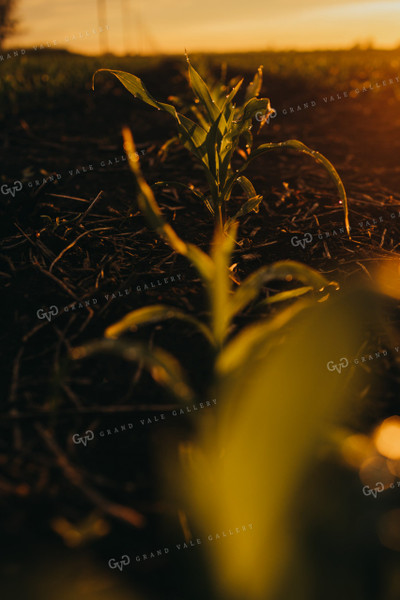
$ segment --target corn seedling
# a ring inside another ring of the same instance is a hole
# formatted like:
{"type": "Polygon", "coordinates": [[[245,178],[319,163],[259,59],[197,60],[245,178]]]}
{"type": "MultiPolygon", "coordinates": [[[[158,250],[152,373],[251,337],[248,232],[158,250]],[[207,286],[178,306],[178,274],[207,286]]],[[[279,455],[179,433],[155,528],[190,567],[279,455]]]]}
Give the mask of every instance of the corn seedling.
{"type": "MultiPolygon", "coordinates": [[[[296,552],[298,525],[302,513],[296,509],[300,499],[308,495],[304,476],[313,464],[318,463],[329,445],[329,439],[346,412],[354,413],[354,399],[359,397],[366,384],[366,371],[351,369],[332,377],[326,366],[331,356],[350,356],[364,343],[365,327],[360,316],[359,298],[340,292],[326,302],[314,304],[299,314],[299,301],[270,320],[246,327],[227,344],[218,357],[215,375],[216,387],[212,394],[219,398],[216,419],[196,420],[197,437],[179,446],[184,471],[172,481],[174,492],[178,489],[190,516],[190,526],[205,537],[211,532],[226,532],[227,539],[207,546],[208,560],[219,598],[234,600],[270,600],[278,598],[307,598],[309,593],[303,579],[293,576],[305,568],[301,552],[296,552]],[[230,537],[228,532],[240,526],[240,535],[230,537]],[[247,526],[246,532],[242,532],[242,524],[247,526]],[[282,593],[289,586],[290,593],[282,593]]],[[[162,472],[173,472],[173,457],[163,465],[162,472]]]]}
{"type": "MultiPolygon", "coordinates": [[[[253,80],[246,90],[244,104],[236,106],[233,102],[243,83],[242,78],[227,95],[222,86],[216,86],[211,91],[187,58],[190,82],[195,98],[193,111],[196,121],[177,111],[173,105],[157,101],[147,90],[140,78],[123,71],[107,69],[99,69],[93,76],[93,89],[95,75],[100,71],[108,72],[116,76],[129,92],[149,105],[170,114],[175,120],[180,140],[202,165],[210,193],[205,194],[191,186],[187,186],[206,206],[221,229],[228,228],[230,224],[242,216],[252,211],[258,212],[262,196],[258,195],[253,185],[244,174],[248,166],[254,159],[274,150],[291,149],[308,155],[325,168],[337,187],[344,208],[346,228],[349,234],[347,197],[341,180],[334,166],[320,153],[311,149],[295,139],[277,143],[265,143],[252,150],[252,121],[256,114],[265,117],[261,124],[265,123],[269,115],[273,114],[269,98],[258,98],[262,84],[262,67],[259,68],[253,80]],[[237,183],[248,198],[236,214],[229,218],[227,214],[227,204],[231,197],[233,188],[237,183]],[[239,150],[242,139],[245,143],[244,161],[239,169],[234,170],[231,163],[235,151],[239,150]]],[[[157,182],[157,185],[176,185],[175,182],[157,182]]]]}
{"type": "Polygon", "coordinates": [[[216,589],[220,598],[258,600],[274,597],[294,546],[293,534],[295,517],[292,509],[304,474],[333,421],[342,413],[346,399],[351,399],[353,376],[351,371],[335,376],[325,366],[332,357],[352,355],[362,340],[363,332],[358,303],[342,294],[329,294],[339,286],[307,266],[291,261],[281,261],[256,270],[234,290],[229,268],[238,223],[232,223],[225,234],[217,227],[210,255],[181,239],[163,218],[152,191],[143,177],[130,131],[124,130],[124,146],[137,184],[139,207],[151,226],[174,250],[188,259],[199,274],[207,294],[210,308],[208,322],[203,322],[178,308],[160,304],[133,311],[105,331],[105,339],[74,350],[75,358],[82,358],[101,352],[112,352],[127,359],[140,360],[148,367],[155,380],[164,385],[182,401],[197,400],[178,361],[165,351],[122,339],[122,335],[143,325],[169,319],[179,319],[190,324],[208,340],[214,356],[213,392],[218,398],[218,416],[198,423],[196,440],[180,444],[179,451],[183,472],[178,472],[166,448],[163,452],[160,471],[168,474],[168,485],[179,493],[189,511],[190,519],[204,535],[250,523],[253,529],[235,539],[207,546],[216,589]],[[239,331],[235,325],[235,317],[259,297],[264,285],[272,280],[301,281],[302,287],[275,294],[262,302],[271,303],[311,295],[287,306],[268,319],[259,320],[239,331]]]}
{"type": "Polygon", "coordinates": [[[183,241],[169,224],[165,222],[152,190],[143,177],[130,131],[124,129],[124,145],[128,160],[137,182],[139,207],[150,225],[174,250],[188,259],[199,274],[207,294],[210,311],[208,322],[204,322],[176,307],[160,304],[135,310],[127,314],[122,320],[108,328],[105,333],[106,339],[74,351],[74,357],[79,358],[97,352],[112,352],[129,360],[142,360],[157,381],[167,387],[180,399],[193,400],[195,394],[191,389],[177,360],[165,351],[158,348],[150,351],[146,346],[128,343],[119,339],[121,335],[142,325],[170,319],[178,319],[189,323],[208,340],[221,374],[227,364],[239,364],[243,348],[255,347],[268,335],[272,336],[286,323],[311,303],[305,300],[287,308],[273,319],[247,328],[245,338],[242,332],[232,337],[235,317],[259,297],[263,287],[272,280],[292,281],[296,280],[302,283],[301,287],[279,293],[261,302],[267,304],[295,298],[309,293],[320,294],[320,299],[328,298],[330,289],[337,289],[337,284],[327,280],[315,270],[294,261],[280,261],[268,266],[262,267],[249,276],[234,291],[229,269],[229,263],[235,242],[237,227],[237,222],[230,225],[226,235],[217,227],[211,253],[207,254],[195,245],[183,241]]]}

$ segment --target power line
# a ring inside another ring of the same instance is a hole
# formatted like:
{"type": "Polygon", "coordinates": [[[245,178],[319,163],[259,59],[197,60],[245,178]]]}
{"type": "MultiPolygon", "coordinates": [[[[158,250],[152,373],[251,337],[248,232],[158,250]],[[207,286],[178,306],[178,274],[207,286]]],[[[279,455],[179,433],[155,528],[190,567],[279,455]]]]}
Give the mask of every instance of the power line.
{"type": "Polygon", "coordinates": [[[151,53],[160,54],[160,49],[157,43],[150,32],[147,26],[144,22],[142,16],[142,12],[139,8],[139,3],[138,0],[136,6],[133,10],[136,23],[136,27],[138,39],[138,54],[144,53],[145,41],[146,41],[151,53]]]}
{"type": "Polygon", "coordinates": [[[129,33],[131,28],[130,25],[130,9],[128,0],[121,0],[121,15],[122,21],[123,43],[123,50],[126,56],[130,52],[131,48],[130,46],[129,33]]]}
{"type": "Polygon", "coordinates": [[[99,33],[99,38],[100,52],[103,54],[108,53],[109,49],[108,36],[107,21],[106,4],[106,0],[97,0],[97,8],[99,29],[103,29],[101,33],[99,33]]]}

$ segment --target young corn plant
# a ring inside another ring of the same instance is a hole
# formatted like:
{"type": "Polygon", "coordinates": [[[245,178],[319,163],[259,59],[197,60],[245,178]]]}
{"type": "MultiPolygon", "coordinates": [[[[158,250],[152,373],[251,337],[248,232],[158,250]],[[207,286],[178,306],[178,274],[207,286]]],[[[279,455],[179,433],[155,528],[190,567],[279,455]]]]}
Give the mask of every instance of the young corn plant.
{"type": "Polygon", "coordinates": [[[244,174],[248,166],[252,161],[268,152],[285,149],[291,149],[310,156],[319,164],[324,166],[337,188],[344,209],[346,229],[349,234],[348,207],[346,193],[342,182],[336,170],[326,157],[297,140],[262,144],[255,149],[252,148],[252,121],[256,113],[264,116],[263,124],[274,111],[271,107],[269,98],[258,98],[262,84],[262,67],[259,68],[252,82],[247,88],[243,105],[235,105],[234,100],[243,83],[241,78],[229,93],[220,86],[215,86],[211,91],[187,58],[190,83],[195,99],[192,109],[196,121],[177,111],[173,105],[157,101],[147,90],[140,78],[123,71],[107,69],[99,69],[93,76],[93,90],[95,76],[100,71],[113,73],[131,94],[158,110],[162,110],[170,114],[175,120],[180,141],[194,156],[202,166],[209,190],[206,194],[195,188],[178,182],[157,182],[156,185],[186,187],[204,203],[213,216],[220,229],[226,229],[240,217],[252,211],[258,212],[262,196],[257,194],[253,184],[244,174]],[[241,188],[248,199],[233,216],[229,217],[227,207],[233,188],[237,183],[241,188]],[[240,150],[245,162],[236,170],[232,167],[232,159],[235,151],[239,150],[243,139],[245,144],[245,151],[240,150]]]}
{"type": "Polygon", "coordinates": [[[338,294],[324,302],[338,286],[307,266],[291,261],[280,261],[257,270],[234,289],[229,268],[238,222],[231,224],[225,234],[217,227],[210,254],[182,240],[163,218],[152,191],[142,175],[130,131],[124,130],[125,148],[138,188],[138,205],[150,225],[170,247],[189,260],[201,278],[209,300],[209,314],[206,322],[173,306],[159,304],[130,312],[123,319],[107,328],[104,339],[73,350],[73,358],[84,358],[100,353],[112,353],[127,360],[139,361],[148,368],[154,379],[185,403],[199,400],[178,360],[163,349],[124,339],[124,334],[143,325],[170,319],[178,319],[190,324],[208,340],[214,361],[212,395],[219,399],[216,413],[196,424],[197,434],[193,440],[179,443],[180,470],[176,469],[176,446],[163,448],[160,470],[178,497],[179,512],[185,514],[184,535],[190,540],[192,524],[206,536],[212,531],[226,531],[235,524],[254,523],[254,532],[242,537],[234,544],[210,544],[207,548],[215,587],[221,598],[259,600],[273,598],[285,567],[289,569],[294,544],[290,537],[295,528],[292,507],[306,470],[320,450],[328,429],[354,395],[347,373],[335,376],[325,367],[331,358],[354,355],[363,338],[363,328],[359,313],[359,303],[338,294]],[[235,317],[258,298],[263,286],[272,280],[299,280],[303,286],[264,299],[263,304],[304,296],[267,319],[258,320],[240,330],[235,327],[235,317]],[[268,552],[274,539],[274,552],[268,552]]]}
{"type": "MultiPolygon", "coordinates": [[[[227,73],[227,64],[222,62],[221,66],[220,77],[215,77],[208,64],[204,61],[204,57],[198,58],[198,66],[201,66],[203,71],[202,78],[207,80],[210,94],[214,101],[219,105],[223,103],[230,92],[240,82],[242,78],[238,76],[232,78],[226,83],[227,73]]],[[[182,114],[188,115],[192,114],[199,122],[204,121],[202,109],[197,98],[191,100],[186,93],[183,95],[177,96],[172,95],[167,98],[179,109],[182,114]]],[[[254,84],[259,77],[262,77],[262,67],[258,68],[255,78],[247,87],[245,101],[259,94],[254,84]]],[[[175,136],[163,144],[160,149],[159,156],[165,157],[170,147],[174,144],[180,144],[179,136],[175,136]]],[[[191,85],[190,72],[183,69],[181,71],[182,76],[187,79],[190,90],[191,85]]],[[[248,132],[249,149],[252,146],[253,138],[251,131],[248,132]]],[[[265,121],[260,122],[260,130],[264,124],[265,121]]],[[[240,150],[239,152],[246,157],[245,153],[240,150]]]]}
{"type": "MultiPolygon", "coordinates": [[[[299,315],[300,300],[274,318],[245,327],[220,351],[215,370],[216,387],[212,392],[218,403],[209,418],[195,421],[196,435],[178,446],[183,470],[177,471],[173,451],[170,461],[163,463],[162,472],[177,473],[172,485],[174,492],[186,509],[190,531],[199,530],[205,537],[214,531],[228,531],[233,524],[253,524],[241,536],[219,544],[210,544],[207,549],[208,561],[221,600],[275,600],[279,598],[309,598],[304,571],[308,567],[299,550],[298,523],[304,516],[304,503],[298,511],[299,495],[306,498],[311,467],[327,456],[327,450],[340,422],[354,412],[371,375],[354,367],[333,377],[326,365],[331,356],[353,356],[365,342],[365,325],[360,315],[360,296],[341,292],[325,302],[315,303],[299,315]],[[298,580],[294,581],[294,573],[301,573],[298,580]]],[[[320,519],[326,514],[321,506],[320,519]]]]}
{"type": "Polygon", "coordinates": [[[225,234],[217,227],[211,253],[207,254],[198,247],[182,240],[164,219],[151,189],[143,177],[130,131],[124,129],[124,147],[138,187],[138,205],[149,224],[171,248],[188,259],[199,274],[207,294],[209,306],[209,322],[204,322],[176,307],[160,304],[134,310],[105,331],[105,339],[74,350],[73,358],[82,358],[97,353],[113,353],[128,360],[141,361],[149,370],[156,381],[170,390],[175,396],[184,401],[193,400],[196,396],[189,384],[183,369],[175,358],[163,349],[157,348],[150,350],[146,345],[124,341],[121,337],[128,330],[136,330],[139,326],[171,319],[177,319],[189,323],[208,340],[215,360],[216,369],[224,374],[229,363],[229,369],[237,367],[241,361],[242,354],[256,348],[269,336],[273,337],[279,329],[310,304],[310,300],[295,303],[265,322],[259,322],[234,335],[234,321],[236,316],[259,297],[263,287],[272,280],[292,281],[296,280],[302,283],[302,287],[278,293],[263,300],[264,304],[283,301],[310,293],[320,294],[320,300],[328,297],[330,290],[337,288],[337,284],[327,280],[315,270],[294,261],[280,261],[268,266],[262,267],[249,276],[234,291],[229,269],[230,260],[235,241],[238,222],[232,223],[225,234]]]}

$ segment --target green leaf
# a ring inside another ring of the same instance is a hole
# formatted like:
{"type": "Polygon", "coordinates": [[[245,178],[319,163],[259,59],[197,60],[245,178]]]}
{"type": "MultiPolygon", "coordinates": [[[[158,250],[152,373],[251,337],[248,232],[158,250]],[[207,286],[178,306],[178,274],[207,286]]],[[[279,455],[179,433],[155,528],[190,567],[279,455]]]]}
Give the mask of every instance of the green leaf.
{"type": "Polygon", "coordinates": [[[311,305],[310,303],[299,301],[292,305],[283,309],[266,322],[258,322],[253,325],[250,325],[236,335],[222,350],[219,354],[216,364],[216,372],[220,378],[235,372],[240,368],[244,366],[244,362],[248,362],[258,349],[262,346],[268,348],[268,341],[272,345],[276,334],[302,311],[311,305]]]}
{"type": "Polygon", "coordinates": [[[205,108],[208,115],[210,126],[207,135],[206,142],[206,146],[208,161],[208,165],[215,179],[217,179],[217,172],[219,169],[219,154],[222,137],[225,133],[227,129],[227,123],[226,119],[230,120],[231,113],[234,109],[229,105],[241,87],[243,79],[239,81],[231,91],[225,98],[220,109],[214,100],[207,86],[188,59],[190,82],[196,96],[205,108]]]}
{"type": "MultiPolygon", "coordinates": [[[[135,97],[139,98],[146,103],[160,110],[162,105],[157,100],[153,98],[144,85],[140,78],[123,71],[107,69],[98,69],[94,74],[92,80],[92,88],[94,91],[94,83],[95,77],[98,72],[107,72],[111,73],[117,77],[128,91],[135,97]]],[[[176,109],[171,105],[167,105],[167,104],[162,107],[174,116],[176,115],[176,109]]]]}
{"type": "MultiPolygon", "coordinates": [[[[249,515],[249,522],[255,524],[250,539],[237,544],[220,544],[211,561],[223,598],[300,598],[299,593],[284,593],[288,588],[282,580],[282,564],[288,567],[298,560],[299,538],[294,533],[302,513],[294,509],[298,492],[309,480],[309,475],[320,462],[333,423],[347,422],[356,409],[355,398],[369,381],[363,374],[364,370],[351,367],[340,375],[331,373],[325,365],[333,358],[356,356],[357,346],[365,337],[349,307],[349,298],[344,303],[335,310],[329,302],[292,323],[289,331],[282,330],[283,342],[276,344],[266,353],[262,347],[255,357],[250,347],[247,356],[238,358],[238,371],[232,368],[218,387],[218,427],[211,429],[208,422],[196,439],[197,454],[202,460],[194,461],[193,474],[185,474],[183,486],[190,499],[186,502],[197,519],[200,534],[207,536],[212,521],[214,531],[222,531],[224,522],[241,522],[243,514],[249,515]],[[274,540],[274,552],[261,551],[267,547],[266,540],[274,540]]],[[[264,343],[270,347],[268,334],[264,343]]]]}
{"type": "Polygon", "coordinates": [[[178,114],[178,128],[181,139],[185,147],[193,152],[193,154],[203,162],[206,167],[208,167],[208,161],[205,144],[207,135],[206,131],[200,126],[190,119],[182,114],[178,114]]]}
{"type": "Polygon", "coordinates": [[[221,81],[215,84],[210,90],[211,95],[216,104],[220,107],[223,105],[226,98],[228,89],[230,88],[232,89],[236,87],[238,83],[242,80],[243,82],[243,78],[239,76],[234,77],[226,84],[221,83],[221,81]]]}
{"type": "Polygon", "coordinates": [[[156,348],[150,349],[143,344],[137,343],[133,344],[118,340],[101,340],[73,349],[72,354],[72,359],[81,359],[88,358],[97,354],[112,354],[128,361],[141,362],[150,373],[155,381],[170,391],[179,399],[185,402],[189,402],[194,400],[194,394],[189,385],[185,374],[179,363],[172,355],[160,348],[156,348]]]}
{"type": "MultiPolygon", "coordinates": [[[[241,116],[236,116],[237,121],[232,123],[226,133],[221,144],[220,156],[221,165],[220,172],[221,182],[224,182],[227,175],[232,155],[238,144],[240,136],[247,133],[250,129],[253,116],[258,112],[264,113],[271,108],[269,99],[265,98],[261,99],[251,98],[240,111],[241,116]]],[[[222,194],[224,198],[229,199],[233,183],[230,188],[227,181],[222,194]]],[[[251,143],[252,138],[247,140],[247,144],[251,147],[251,143]]],[[[240,171],[243,172],[244,168],[240,171]]]]}
{"type": "Polygon", "coordinates": [[[284,280],[288,281],[297,280],[316,290],[320,290],[332,284],[337,285],[335,282],[330,282],[315,270],[298,262],[288,260],[286,261],[279,261],[269,266],[262,267],[245,279],[235,293],[230,304],[230,318],[232,318],[258,296],[263,286],[270,281],[275,280],[284,280]]]}
{"type": "Polygon", "coordinates": [[[203,80],[191,64],[187,56],[188,67],[189,65],[189,71],[190,83],[194,93],[206,110],[209,118],[209,122],[213,123],[218,116],[220,111],[219,111],[218,107],[212,98],[209,90],[207,86],[203,80]]]}
{"type": "Polygon", "coordinates": [[[288,140],[288,141],[277,143],[269,143],[263,144],[253,151],[246,162],[231,178],[227,185],[228,189],[232,182],[232,180],[236,179],[252,160],[272,150],[289,148],[301,152],[310,156],[318,163],[324,166],[336,186],[343,205],[345,217],[345,224],[347,232],[350,236],[350,227],[348,215],[348,204],[346,192],[341,179],[335,168],[329,160],[320,153],[311,149],[297,140],[288,140]]]}
{"type": "Polygon", "coordinates": [[[227,96],[222,107],[223,110],[227,105],[231,103],[238,92],[243,83],[244,79],[245,78],[238,78],[238,80],[231,91],[227,96]]]}
{"type": "MultiPolygon", "coordinates": [[[[236,213],[235,215],[228,220],[225,226],[226,227],[230,226],[233,222],[242,216],[252,211],[258,212],[259,208],[259,205],[263,198],[261,195],[257,195],[256,191],[253,185],[247,177],[242,176],[237,178],[236,182],[241,186],[246,195],[248,199],[236,213]]],[[[229,198],[225,199],[229,201],[229,198]]]]}
{"type": "Polygon", "coordinates": [[[250,129],[245,129],[241,134],[243,142],[245,143],[245,149],[247,154],[249,154],[252,148],[253,144],[253,137],[252,133],[250,129]]]}
{"type": "Polygon", "coordinates": [[[225,225],[225,229],[231,226],[232,223],[236,221],[241,217],[247,214],[252,211],[259,212],[259,205],[263,198],[261,195],[257,195],[252,198],[244,202],[240,209],[236,212],[234,216],[227,220],[225,225]]]}
{"type": "Polygon", "coordinates": [[[196,327],[208,340],[212,345],[214,342],[210,329],[203,323],[197,319],[177,308],[161,304],[157,304],[148,307],[144,307],[133,311],[124,316],[121,320],[106,329],[105,333],[105,337],[110,338],[118,338],[120,335],[129,330],[136,330],[141,325],[172,319],[176,319],[185,321],[196,327]]]}
{"type": "Polygon", "coordinates": [[[204,281],[208,282],[212,280],[214,273],[214,267],[209,256],[200,249],[193,245],[185,243],[176,233],[172,227],[166,223],[152,191],[142,174],[139,161],[136,157],[136,152],[134,142],[130,130],[126,128],[123,128],[124,146],[127,156],[129,165],[135,177],[138,188],[138,194],[137,196],[139,208],[150,225],[174,250],[188,258],[195,267],[204,281]]]}
{"type": "Polygon", "coordinates": [[[312,286],[305,286],[290,290],[289,290],[275,294],[266,298],[257,304],[257,307],[285,301],[291,299],[296,298],[305,294],[314,289],[312,286]]]}
{"type": "Polygon", "coordinates": [[[213,264],[209,256],[196,246],[192,244],[187,244],[187,247],[185,255],[192,263],[196,268],[206,286],[212,281],[214,277],[215,269],[213,264]]]}
{"type": "Polygon", "coordinates": [[[242,120],[245,122],[253,118],[257,112],[261,112],[265,114],[266,111],[271,109],[270,100],[267,98],[262,98],[260,99],[256,98],[252,98],[245,104],[244,108],[242,120]]]}
{"type": "Polygon", "coordinates": [[[215,180],[217,187],[219,182],[219,148],[221,143],[222,137],[221,133],[219,128],[221,119],[223,115],[222,110],[218,116],[216,120],[214,121],[207,134],[206,143],[206,147],[209,167],[212,174],[215,180]]]}
{"type": "Polygon", "coordinates": [[[211,294],[211,303],[212,327],[213,335],[219,347],[221,347],[228,333],[229,326],[231,321],[229,306],[232,298],[231,291],[232,285],[230,277],[229,267],[231,255],[235,244],[237,231],[237,222],[230,227],[226,235],[221,231],[217,229],[214,238],[212,252],[212,259],[215,266],[215,274],[210,286],[211,294]]]}
{"type": "Polygon", "coordinates": [[[249,179],[244,176],[241,176],[237,178],[237,182],[242,188],[246,195],[249,200],[257,195],[257,193],[253,185],[249,179]]]}
{"type": "Polygon", "coordinates": [[[165,158],[168,154],[170,149],[172,146],[180,143],[179,137],[178,136],[174,136],[168,140],[163,144],[158,152],[158,156],[160,156],[164,158],[161,160],[165,160],[165,158]]]}
{"type": "MultiPolygon", "coordinates": [[[[243,77],[231,91],[225,99],[223,104],[221,110],[224,111],[225,117],[227,122],[232,120],[235,112],[235,108],[232,104],[233,100],[240,88],[243,82],[243,77]]],[[[227,130],[229,130],[228,127],[227,125],[227,130]]]]}
{"type": "Polygon", "coordinates": [[[99,69],[93,76],[93,90],[94,88],[94,78],[99,71],[104,71],[113,74],[133,96],[138,98],[153,107],[168,112],[176,121],[178,128],[179,135],[184,145],[190,150],[207,166],[207,160],[205,148],[206,132],[203,128],[187,117],[177,112],[174,106],[166,103],[158,102],[148,91],[141,80],[137,77],[123,71],[107,69],[99,69]]]}
{"type": "Polygon", "coordinates": [[[236,145],[233,144],[232,140],[227,140],[227,136],[226,135],[221,145],[220,168],[220,180],[222,188],[221,196],[223,197],[225,202],[229,201],[233,185],[233,183],[228,191],[228,188],[226,180],[230,178],[230,173],[232,172],[231,163],[232,156],[235,149],[236,145]]]}
{"type": "Polygon", "coordinates": [[[225,108],[226,124],[226,130],[224,134],[223,142],[221,147],[221,151],[223,151],[225,145],[226,145],[232,140],[229,136],[233,123],[236,111],[235,105],[231,105],[231,107],[228,103],[225,108]]]}
{"type": "Polygon", "coordinates": [[[212,200],[210,197],[210,201],[208,198],[205,198],[204,201],[206,206],[212,215],[215,216],[215,211],[212,205],[212,200]]]}
{"type": "Polygon", "coordinates": [[[198,122],[203,129],[207,132],[210,126],[200,110],[197,107],[197,105],[193,104],[189,107],[195,117],[197,118],[198,122]]]}
{"type": "Polygon", "coordinates": [[[263,77],[263,67],[264,66],[260,65],[252,81],[248,86],[246,90],[245,101],[246,102],[252,98],[258,96],[261,90],[263,77]]]}
{"type": "MultiPolygon", "coordinates": [[[[169,186],[180,189],[184,189],[189,191],[205,204],[210,209],[209,201],[205,195],[198,190],[191,184],[186,184],[182,182],[174,181],[160,181],[151,185],[151,188],[162,187],[169,187],[169,186]]],[[[212,213],[212,208],[211,211],[212,213]]]]}

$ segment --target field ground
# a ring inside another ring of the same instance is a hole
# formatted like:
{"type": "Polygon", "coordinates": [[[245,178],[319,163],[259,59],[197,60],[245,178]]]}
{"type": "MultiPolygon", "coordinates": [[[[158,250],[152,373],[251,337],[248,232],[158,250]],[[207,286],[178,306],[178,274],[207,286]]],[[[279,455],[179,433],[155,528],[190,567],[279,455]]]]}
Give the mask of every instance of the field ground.
{"type": "MultiPolygon", "coordinates": [[[[61,581],[78,568],[81,590],[97,576],[100,592],[81,597],[101,598],[104,590],[124,599],[124,586],[132,581],[152,599],[175,600],[214,598],[198,553],[136,566],[119,579],[107,566],[107,559],[128,546],[134,554],[183,538],[172,500],[158,497],[154,456],[166,436],[161,424],[138,428],[138,434],[116,433],[85,447],[73,443],[72,434],[90,429],[106,430],[156,415],[172,400],[138,369],[107,358],[72,365],[67,358],[69,349],[97,337],[128,311],[160,300],[204,315],[204,298],[199,280],[182,257],[178,257],[149,231],[137,208],[133,192],[133,181],[122,150],[121,127],[127,124],[133,132],[146,178],[151,183],[166,178],[204,186],[201,171],[184,150],[174,147],[163,162],[157,155],[162,143],[174,134],[173,121],[135,100],[109,75],[99,74],[92,93],[91,74],[101,66],[137,73],[158,100],[186,92],[183,58],[88,58],[57,53],[8,58],[0,66],[1,165],[0,183],[10,189],[21,181],[21,191],[0,194],[2,245],[0,259],[4,400],[0,415],[1,525],[8,553],[0,568],[5,598],[53,599],[61,581]],[[111,515],[110,502],[137,509],[150,523],[143,533],[111,515]],[[50,320],[38,317],[55,305],[59,313],[50,320]],[[75,547],[72,522],[82,529],[75,547]]],[[[365,277],[381,261],[397,259],[400,225],[400,51],[355,50],[347,52],[289,53],[191,57],[194,64],[207,64],[217,76],[221,61],[227,61],[229,77],[243,72],[249,80],[259,64],[264,64],[263,96],[268,96],[278,115],[255,137],[255,143],[295,138],[321,152],[333,163],[344,181],[350,203],[351,240],[343,233],[343,210],[327,174],[306,157],[281,153],[253,162],[249,175],[264,200],[259,214],[251,214],[240,223],[241,243],[234,256],[236,278],[240,280],[260,265],[287,258],[304,262],[345,285],[352,280],[365,277]],[[314,237],[308,246],[294,246],[292,240],[309,232],[314,237]]],[[[302,499],[305,523],[315,511],[323,534],[305,526],[312,584],[306,600],[349,598],[353,600],[395,600],[400,592],[398,560],[379,544],[374,527],[384,509],[399,507],[399,497],[366,504],[357,475],[327,461],[319,481],[302,499]],[[348,526],[341,542],[335,537],[339,512],[348,526]],[[331,480],[330,497],[322,482],[331,480]],[[356,528],[363,522],[363,534],[356,528]]],[[[170,324],[140,331],[139,336],[156,342],[179,355],[200,395],[207,393],[207,351],[189,329],[170,324]]],[[[213,229],[206,210],[189,195],[170,191],[158,196],[164,213],[182,237],[206,248],[213,229]]],[[[383,417],[398,412],[399,370],[390,357],[377,366],[377,382],[362,413],[354,416],[351,427],[366,432],[383,417]]],[[[185,416],[166,429],[182,440],[191,434],[185,416]]],[[[288,590],[284,600],[300,600],[295,590],[288,590]]],[[[232,215],[242,199],[232,199],[232,215]]],[[[399,324],[396,309],[391,322],[399,324]]]]}

